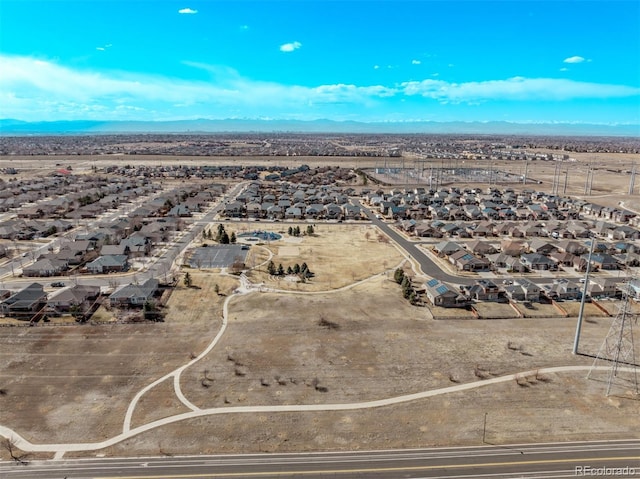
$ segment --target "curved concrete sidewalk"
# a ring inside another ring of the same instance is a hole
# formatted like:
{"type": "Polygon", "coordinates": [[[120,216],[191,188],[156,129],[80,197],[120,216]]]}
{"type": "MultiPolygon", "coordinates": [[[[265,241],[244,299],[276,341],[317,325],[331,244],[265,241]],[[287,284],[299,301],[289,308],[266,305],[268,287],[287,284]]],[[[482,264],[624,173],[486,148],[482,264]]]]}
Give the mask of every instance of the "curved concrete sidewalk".
{"type": "MultiPolygon", "coordinates": [[[[585,371],[590,370],[593,366],[561,366],[556,367],[536,369],[479,381],[383,399],[353,403],[298,405],[264,406],[241,406],[201,409],[164,418],[124,432],[107,440],[93,443],[43,444],[33,444],[9,428],[0,425],[0,434],[14,442],[15,446],[26,452],[64,452],[93,451],[109,447],[140,434],[166,425],[200,417],[223,414],[267,413],[336,411],[368,409],[399,404],[446,394],[464,391],[515,380],[519,378],[540,374],[546,374],[585,371]]],[[[625,367],[618,370],[622,371],[633,371],[634,368],[625,367]]],[[[598,367],[597,370],[609,370],[609,367],[598,367]]]]}

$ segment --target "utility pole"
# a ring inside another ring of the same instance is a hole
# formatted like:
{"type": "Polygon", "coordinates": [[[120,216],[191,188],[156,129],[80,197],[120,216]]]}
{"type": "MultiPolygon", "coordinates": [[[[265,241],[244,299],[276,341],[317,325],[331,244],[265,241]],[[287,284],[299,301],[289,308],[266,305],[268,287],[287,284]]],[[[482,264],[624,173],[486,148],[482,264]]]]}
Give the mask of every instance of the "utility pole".
{"type": "Polygon", "coordinates": [[[594,251],[595,237],[591,235],[591,240],[590,249],[587,262],[583,288],[576,330],[573,347],[572,354],[576,355],[578,352],[579,342],[583,319],[584,309],[588,289],[590,269],[593,251],[594,251]]]}

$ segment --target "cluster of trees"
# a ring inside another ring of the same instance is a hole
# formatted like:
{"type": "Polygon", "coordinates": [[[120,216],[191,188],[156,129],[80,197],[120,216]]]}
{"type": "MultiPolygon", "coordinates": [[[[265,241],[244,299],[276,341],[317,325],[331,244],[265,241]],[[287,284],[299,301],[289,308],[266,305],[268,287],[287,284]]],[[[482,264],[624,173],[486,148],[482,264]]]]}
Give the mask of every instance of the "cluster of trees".
{"type": "Polygon", "coordinates": [[[403,268],[397,268],[394,272],[394,278],[395,282],[401,286],[403,297],[409,301],[414,306],[417,302],[417,296],[413,287],[410,279],[404,272],[403,268]]]}
{"type": "Polygon", "coordinates": [[[281,263],[276,267],[273,261],[270,261],[267,266],[267,271],[270,275],[274,276],[278,276],[291,275],[293,274],[301,276],[299,277],[304,280],[313,276],[313,273],[309,269],[306,263],[303,262],[301,265],[297,263],[293,266],[289,266],[285,269],[281,263]]]}
{"type": "Polygon", "coordinates": [[[207,229],[202,232],[203,239],[213,240],[221,244],[236,244],[236,236],[234,231],[230,235],[226,232],[223,224],[218,224],[216,235],[214,236],[211,229],[207,229]]]}
{"type": "MultiPolygon", "coordinates": [[[[301,230],[299,226],[291,227],[291,225],[288,229],[288,233],[289,235],[297,237],[301,235],[301,230]]],[[[313,225],[309,225],[306,227],[305,234],[307,235],[311,235],[314,233],[314,229],[313,225]]]]}

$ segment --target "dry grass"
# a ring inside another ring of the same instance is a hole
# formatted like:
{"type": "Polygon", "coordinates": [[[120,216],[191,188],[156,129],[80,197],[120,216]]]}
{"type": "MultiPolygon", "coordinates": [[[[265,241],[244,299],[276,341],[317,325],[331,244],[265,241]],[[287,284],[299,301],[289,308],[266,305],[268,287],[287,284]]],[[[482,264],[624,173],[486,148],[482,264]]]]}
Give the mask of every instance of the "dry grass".
{"type": "Polygon", "coordinates": [[[523,303],[513,303],[514,305],[521,313],[525,318],[553,318],[560,317],[564,316],[556,307],[551,304],[531,302],[531,308],[528,308],[523,305],[523,303]]]}
{"type": "Polygon", "coordinates": [[[132,417],[131,426],[134,428],[141,425],[166,417],[187,412],[190,410],[180,402],[174,392],[173,383],[173,378],[169,378],[164,381],[153,388],[140,398],[135,409],[132,417]]]}
{"type": "MultiPolygon", "coordinates": [[[[369,225],[322,225],[318,224],[313,235],[294,238],[295,244],[282,228],[279,232],[285,235],[284,239],[264,246],[274,253],[273,261],[276,266],[282,262],[284,268],[305,262],[315,276],[304,284],[291,282],[270,277],[266,272],[266,266],[249,274],[251,281],[280,289],[306,291],[320,291],[340,288],[384,271],[397,265],[403,258],[396,248],[383,239],[379,241],[377,230],[369,225]],[[291,256],[292,248],[297,248],[298,256],[291,256]]],[[[307,224],[303,223],[299,225],[303,231],[307,224]]]]}
{"type": "MultiPolygon", "coordinates": [[[[562,308],[566,311],[569,317],[577,317],[579,314],[580,305],[580,301],[567,301],[559,303],[562,308]]],[[[607,317],[608,315],[592,303],[586,303],[585,301],[584,314],[585,317],[607,317]]]]}
{"type": "Polygon", "coordinates": [[[431,313],[432,317],[435,319],[451,319],[455,320],[460,319],[475,319],[475,317],[471,311],[467,309],[463,308],[447,308],[428,304],[427,307],[431,313]]]}
{"type": "Polygon", "coordinates": [[[515,310],[507,303],[483,302],[473,304],[473,308],[477,311],[480,319],[500,319],[517,318],[518,316],[515,310]]]}

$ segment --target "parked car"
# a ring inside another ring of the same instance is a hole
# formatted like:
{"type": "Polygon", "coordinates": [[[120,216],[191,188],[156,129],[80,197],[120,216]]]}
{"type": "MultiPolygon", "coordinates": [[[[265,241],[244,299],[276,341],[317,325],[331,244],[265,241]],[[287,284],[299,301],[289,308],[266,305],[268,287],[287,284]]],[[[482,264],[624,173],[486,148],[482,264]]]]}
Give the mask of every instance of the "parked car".
{"type": "Polygon", "coordinates": [[[65,283],[64,282],[56,281],[51,283],[51,287],[58,288],[64,287],[65,285],[65,283]]]}

